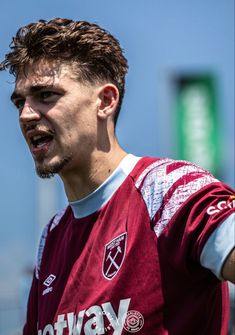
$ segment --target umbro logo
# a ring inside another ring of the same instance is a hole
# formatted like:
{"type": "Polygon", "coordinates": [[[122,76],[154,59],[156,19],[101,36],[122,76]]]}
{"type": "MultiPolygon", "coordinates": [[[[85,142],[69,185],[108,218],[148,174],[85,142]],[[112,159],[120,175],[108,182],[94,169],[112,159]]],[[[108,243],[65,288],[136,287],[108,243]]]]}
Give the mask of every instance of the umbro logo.
{"type": "Polygon", "coordinates": [[[50,293],[53,289],[53,287],[51,287],[52,282],[56,279],[56,276],[52,274],[50,274],[43,283],[43,286],[44,284],[47,288],[43,290],[42,296],[43,295],[50,293]]]}

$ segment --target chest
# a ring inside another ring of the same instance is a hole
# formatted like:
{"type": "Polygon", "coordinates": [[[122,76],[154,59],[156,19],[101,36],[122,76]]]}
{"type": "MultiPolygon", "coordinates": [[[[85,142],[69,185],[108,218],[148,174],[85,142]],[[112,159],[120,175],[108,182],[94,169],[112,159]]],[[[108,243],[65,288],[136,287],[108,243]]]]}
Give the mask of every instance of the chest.
{"type": "Polygon", "coordinates": [[[158,266],[158,259],[155,234],[151,228],[149,218],[144,204],[137,194],[132,196],[128,201],[121,200],[111,202],[98,213],[85,220],[76,220],[70,216],[58,227],[57,231],[52,231],[47,241],[43,255],[39,286],[39,308],[40,312],[39,321],[41,325],[56,323],[58,316],[62,315],[68,327],[75,322],[75,318],[81,321],[81,327],[85,327],[86,323],[90,321],[90,315],[99,314],[100,323],[106,325],[112,323],[109,319],[116,320],[123,318],[129,310],[133,309],[144,315],[150,307],[155,308],[156,302],[151,304],[151,300],[161,303],[161,299],[156,299],[156,292],[159,292],[160,278],[158,266]],[[143,298],[147,294],[149,303],[143,303],[143,298]]]}

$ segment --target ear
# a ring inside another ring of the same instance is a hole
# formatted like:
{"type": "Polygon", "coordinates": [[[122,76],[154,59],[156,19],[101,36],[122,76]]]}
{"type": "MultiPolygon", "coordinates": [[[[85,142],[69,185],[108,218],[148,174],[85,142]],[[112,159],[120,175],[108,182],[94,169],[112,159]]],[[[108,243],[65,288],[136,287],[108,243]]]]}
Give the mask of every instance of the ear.
{"type": "Polygon", "coordinates": [[[119,101],[119,91],[117,87],[113,84],[109,83],[100,87],[99,94],[99,101],[97,115],[100,119],[106,119],[110,116],[114,115],[119,101]]]}

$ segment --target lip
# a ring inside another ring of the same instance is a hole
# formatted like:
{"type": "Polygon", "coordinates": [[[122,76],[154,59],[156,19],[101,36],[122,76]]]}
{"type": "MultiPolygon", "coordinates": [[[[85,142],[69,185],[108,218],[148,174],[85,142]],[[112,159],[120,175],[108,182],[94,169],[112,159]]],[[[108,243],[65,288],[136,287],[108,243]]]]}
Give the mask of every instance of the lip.
{"type": "Polygon", "coordinates": [[[48,152],[49,148],[51,145],[51,141],[48,143],[46,143],[39,147],[35,147],[31,145],[30,149],[33,155],[34,156],[38,156],[43,154],[44,155],[48,152]]]}
{"type": "Polygon", "coordinates": [[[54,135],[52,131],[48,130],[41,130],[35,129],[33,130],[28,130],[26,133],[26,139],[30,148],[30,150],[34,156],[36,156],[40,154],[45,154],[49,149],[53,141],[54,137],[54,135]],[[43,143],[38,146],[36,146],[33,142],[33,138],[36,136],[42,136],[47,137],[45,136],[50,136],[51,138],[52,139],[47,142],[43,143]]]}

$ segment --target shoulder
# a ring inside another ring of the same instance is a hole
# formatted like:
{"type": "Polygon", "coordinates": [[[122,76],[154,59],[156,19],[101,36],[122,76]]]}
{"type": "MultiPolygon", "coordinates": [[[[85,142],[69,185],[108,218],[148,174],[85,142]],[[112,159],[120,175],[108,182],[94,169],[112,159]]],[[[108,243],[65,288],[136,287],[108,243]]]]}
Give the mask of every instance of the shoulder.
{"type": "Polygon", "coordinates": [[[36,261],[35,269],[35,273],[37,280],[39,277],[39,273],[42,259],[43,253],[45,246],[47,238],[51,231],[57,226],[58,226],[61,221],[61,220],[65,213],[67,208],[65,208],[60,212],[55,215],[44,228],[41,235],[40,239],[39,244],[36,261]]]}
{"type": "MultiPolygon", "coordinates": [[[[166,183],[170,183],[172,184],[178,180],[183,177],[192,177],[192,179],[199,178],[203,176],[207,176],[208,181],[214,182],[219,181],[212,176],[209,172],[198,166],[190,162],[181,160],[176,160],[168,158],[157,158],[146,166],[143,169],[136,181],[136,188],[142,188],[153,181],[155,183],[157,180],[157,184],[161,184],[162,182],[166,183]]],[[[147,158],[143,158],[144,162],[147,158]]]]}
{"type": "Polygon", "coordinates": [[[161,203],[165,197],[168,199],[173,196],[181,195],[185,199],[205,186],[210,184],[219,182],[216,178],[207,171],[196,165],[187,161],[169,159],[164,157],[163,159],[158,159],[153,162],[144,168],[136,180],[135,184],[141,193],[145,201],[145,202],[153,204],[153,200],[149,198],[154,198],[156,202],[161,203]]]}
{"type": "Polygon", "coordinates": [[[156,230],[157,236],[159,236],[172,217],[186,204],[192,204],[196,201],[195,197],[199,192],[203,191],[207,194],[208,187],[215,187],[219,182],[216,178],[207,171],[200,167],[190,162],[186,161],[165,158],[156,160],[144,168],[137,179],[135,184],[140,193],[145,204],[151,221],[154,221],[153,224],[156,230]]]}

